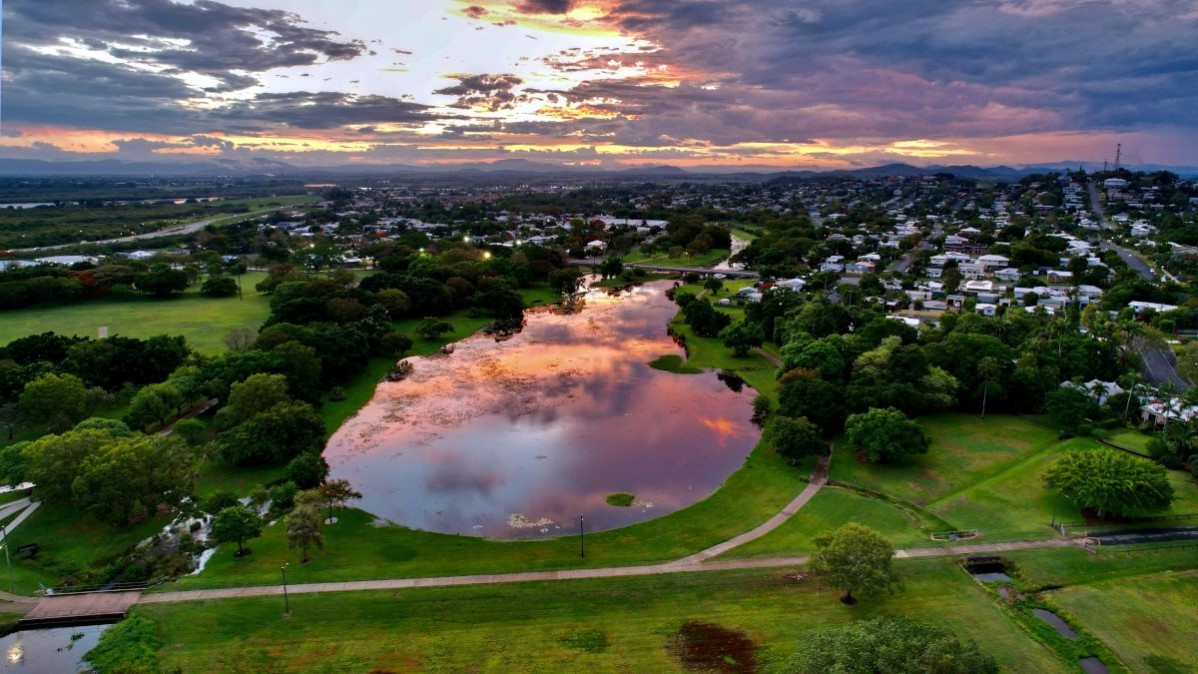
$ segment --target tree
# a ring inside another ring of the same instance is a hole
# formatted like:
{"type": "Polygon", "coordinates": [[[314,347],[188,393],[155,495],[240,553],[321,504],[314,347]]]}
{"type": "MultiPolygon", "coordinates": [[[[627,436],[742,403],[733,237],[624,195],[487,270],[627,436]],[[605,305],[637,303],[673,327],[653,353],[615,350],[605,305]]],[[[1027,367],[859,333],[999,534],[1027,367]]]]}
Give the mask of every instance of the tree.
{"type": "Polygon", "coordinates": [[[581,271],[573,267],[563,268],[550,273],[548,280],[551,287],[561,294],[566,295],[572,295],[578,292],[583,281],[583,275],[581,271]]]}
{"type": "Polygon", "coordinates": [[[829,627],[807,634],[785,669],[796,674],[825,674],[833,672],[847,674],[872,674],[879,671],[894,674],[997,674],[999,667],[994,657],[982,652],[974,641],[962,643],[949,629],[927,623],[885,618],[874,618],[829,627]]]}
{"type": "Polygon", "coordinates": [[[988,401],[989,389],[991,381],[1001,373],[1001,365],[993,358],[988,356],[982,358],[978,363],[978,376],[983,380],[983,394],[981,419],[985,420],[986,406],[988,401]]]}
{"type": "Polygon", "coordinates": [[[132,516],[142,513],[153,513],[160,504],[176,507],[190,494],[194,461],[183,440],[177,437],[138,434],[113,439],[97,448],[84,459],[71,486],[74,505],[115,526],[124,523],[132,516]]]}
{"type": "Polygon", "coordinates": [[[1045,401],[1045,409],[1050,419],[1065,433],[1072,435],[1076,434],[1081,426],[1098,412],[1098,406],[1087,394],[1070,386],[1064,386],[1058,388],[1047,395],[1045,401]]]}
{"type": "Polygon", "coordinates": [[[235,557],[243,557],[251,552],[244,548],[244,540],[251,538],[255,538],[261,535],[264,523],[262,519],[254,510],[244,505],[238,505],[225,508],[217,514],[211,525],[210,534],[215,540],[221,543],[237,542],[238,548],[235,557]]]}
{"type": "Polygon", "coordinates": [[[309,548],[314,545],[319,549],[323,549],[324,541],[320,526],[320,515],[316,508],[310,505],[300,505],[292,510],[285,518],[286,535],[289,549],[300,548],[302,553],[301,564],[309,561],[308,552],[309,548]]]}
{"type": "Polygon", "coordinates": [[[135,286],[137,290],[157,297],[162,298],[181,293],[188,287],[190,280],[187,273],[183,270],[173,269],[165,265],[158,265],[150,270],[137,275],[135,279],[135,286]]]}
{"type": "Polygon", "coordinates": [[[69,428],[88,416],[92,398],[84,383],[78,378],[69,374],[59,375],[52,373],[47,373],[26,384],[19,398],[20,411],[26,419],[36,424],[48,424],[58,430],[69,428]]]}
{"type": "Polygon", "coordinates": [[[185,401],[181,392],[174,386],[168,383],[147,385],[137,392],[131,401],[130,410],[123,419],[132,428],[142,429],[155,424],[163,424],[175,414],[185,401]]]}
{"type": "Polygon", "coordinates": [[[238,353],[247,351],[251,349],[257,337],[257,333],[253,330],[249,328],[237,328],[227,334],[223,340],[226,346],[230,351],[238,353]]]}
{"type": "Polygon", "coordinates": [[[900,411],[894,408],[873,408],[866,412],[849,416],[846,422],[846,439],[851,447],[867,456],[871,463],[882,463],[898,461],[914,455],[927,453],[930,439],[919,424],[909,419],[900,411]]]}
{"type": "Polygon", "coordinates": [[[224,426],[233,427],[279,404],[289,402],[290,398],[287,393],[288,383],[285,375],[260,373],[253,375],[231,386],[228,400],[221,413],[221,421],[224,426]]]}
{"type": "Polygon", "coordinates": [[[415,328],[415,332],[424,339],[430,341],[438,339],[445,334],[450,333],[454,330],[454,326],[450,322],[440,319],[432,317],[428,317],[421,321],[415,328]]]}
{"type": "Polygon", "coordinates": [[[35,483],[38,494],[44,500],[62,503],[70,502],[72,494],[72,484],[86,458],[106,443],[112,442],[114,436],[106,430],[71,431],[57,435],[47,435],[26,446],[22,452],[22,457],[26,466],[26,478],[35,483]]]}
{"type": "Polygon", "coordinates": [[[298,455],[289,461],[284,470],[284,474],[288,480],[295,483],[298,487],[308,489],[318,486],[326,477],[328,473],[328,465],[318,451],[309,451],[298,455]]]}
{"type": "Polygon", "coordinates": [[[192,418],[187,419],[183,419],[175,423],[173,429],[173,434],[183,438],[188,445],[195,445],[201,440],[206,430],[206,426],[201,422],[192,418]]]}
{"type": "Polygon", "coordinates": [[[598,269],[600,274],[604,279],[618,277],[624,270],[624,262],[617,256],[612,255],[605,258],[600,264],[598,269]]]}
{"type": "Polygon", "coordinates": [[[410,298],[404,291],[394,288],[390,288],[379,291],[376,295],[376,299],[380,305],[384,307],[392,320],[397,320],[407,315],[411,308],[412,304],[410,298]]]}
{"type": "Polygon", "coordinates": [[[231,297],[238,294],[239,290],[238,284],[236,280],[227,276],[210,276],[201,286],[200,294],[206,297],[220,298],[231,297]]]}
{"type": "Polygon", "coordinates": [[[1136,457],[1107,447],[1068,452],[1049,467],[1044,476],[1046,485],[1083,509],[1093,510],[1100,517],[1112,516],[1119,517],[1139,515],[1167,509],[1175,496],[1165,467],[1149,460],[1136,457]]]}
{"type": "Polygon", "coordinates": [[[823,534],[815,539],[816,551],[811,555],[809,569],[834,587],[844,589],[846,594],[840,600],[846,604],[853,604],[857,601],[853,596],[854,591],[870,592],[888,589],[895,581],[891,568],[894,551],[892,544],[882,535],[870,528],[860,524],[851,522],[830,533],[823,534]]]}
{"type": "Polygon", "coordinates": [[[803,417],[798,418],[779,416],[773,420],[768,433],[768,438],[779,455],[786,458],[792,466],[808,456],[826,456],[830,452],[828,443],[823,439],[821,429],[803,417]]]}
{"type": "Polygon", "coordinates": [[[703,284],[704,288],[709,291],[714,295],[718,295],[724,284],[722,280],[710,276],[703,284]]]}
{"type": "Polygon", "coordinates": [[[764,342],[765,337],[760,327],[755,323],[740,320],[725,328],[720,332],[720,336],[725,346],[733,351],[734,357],[742,358],[747,356],[751,348],[759,347],[764,342]]]}
{"type": "Polygon", "coordinates": [[[333,515],[333,507],[342,506],[349,500],[362,499],[362,494],[352,488],[349,482],[343,478],[322,483],[317,489],[323,502],[328,506],[328,516],[327,523],[332,525],[336,521],[333,515]]]}
{"type": "Polygon", "coordinates": [[[278,463],[309,452],[318,452],[325,439],[325,426],[323,418],[306,402],[289,402],[276,405],[219,436],[221,457],[231,463],[242,465],[278,463]]]}

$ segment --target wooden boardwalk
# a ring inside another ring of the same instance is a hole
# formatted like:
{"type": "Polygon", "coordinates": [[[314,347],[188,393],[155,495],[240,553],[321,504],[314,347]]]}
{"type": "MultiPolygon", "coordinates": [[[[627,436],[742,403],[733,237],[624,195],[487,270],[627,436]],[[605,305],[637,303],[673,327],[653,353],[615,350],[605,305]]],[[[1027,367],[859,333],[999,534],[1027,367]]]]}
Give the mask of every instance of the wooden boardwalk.
{"type": "Polygon", "coordinates": [[[101,592],[45,596],[18,622],[21,627],[39,626],[43,627],[94,624],[99,624],[118,621],[124,618],[129,607],[136,603],[141,595],[141,591],[121,591],[117,592],[101,592]]]}

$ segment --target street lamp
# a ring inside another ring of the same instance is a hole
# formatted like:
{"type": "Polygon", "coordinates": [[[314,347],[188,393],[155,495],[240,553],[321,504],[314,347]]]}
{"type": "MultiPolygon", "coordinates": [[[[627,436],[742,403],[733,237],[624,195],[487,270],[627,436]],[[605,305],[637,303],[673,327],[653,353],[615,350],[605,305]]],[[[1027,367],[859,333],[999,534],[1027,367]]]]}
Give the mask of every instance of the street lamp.
{"type": "Polygon", "coordinates": [[[584,518],[582,514],[579,515],[580,529],[580,558],[585,559],[585,525],[584,518]]]}
{"type": "Polygon", "coordinates": [[[484,258],[489,260],[492,256],[490,252],[488,251],[489,252],[484,252],[483,256],[484,258]]]}
{"type": "Polygon", "coordinates": [[[7,537],[6,525],[0,525],[0,532],[3,536],[3,545],[5,553],[9,585],[9,592],[13,593],[13,580],[11,562],[9,550],[9,544],[7,537]]]}
{"type": "Polygon", "coordinates": [[[285,604],[285,617],[290,615],[288,593],[287,592],[286,569],[290,562],[286,563],[280,568],[282,577],[283,593],[285,604]]]}

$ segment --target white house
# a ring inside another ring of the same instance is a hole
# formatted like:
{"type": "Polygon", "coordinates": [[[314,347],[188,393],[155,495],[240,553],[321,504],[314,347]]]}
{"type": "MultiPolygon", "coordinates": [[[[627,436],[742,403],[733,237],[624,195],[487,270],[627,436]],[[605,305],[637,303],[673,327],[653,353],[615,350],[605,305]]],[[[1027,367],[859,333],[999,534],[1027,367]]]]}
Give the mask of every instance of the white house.
{"type": "Polygon", "coordinates": [[[1021,279],[1022,275],[1018,268],[1010,267],[998,270],[994,274],[995,278],[1008,282],[1017,282],[1021,279]]]}

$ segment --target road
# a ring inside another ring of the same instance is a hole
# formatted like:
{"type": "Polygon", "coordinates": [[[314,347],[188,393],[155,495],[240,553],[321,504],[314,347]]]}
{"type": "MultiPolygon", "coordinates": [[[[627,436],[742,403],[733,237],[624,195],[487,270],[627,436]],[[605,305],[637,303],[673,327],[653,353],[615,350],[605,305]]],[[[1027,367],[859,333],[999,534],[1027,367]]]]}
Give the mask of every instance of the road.
{"type": "Polygon", "coordinates": [[[1094,212],[1099,224],[1103,229],[1107,229],[1107,225],[1104,212],[1102,208],[1097,189],[1093,181],[1088,181],[1087,186],[1091,204],[1091,208],[1094,212]]]}
{"type": "Polygon", "coordinates": [[[72,243],[13,250],[12,253],[28,253],[52,251],[76,247],[82,245],[106,245],[194,233],[218,221],[234,218],[251,218],[271,213],[292,206],[280,206],[274,208],[243,214],[224,214],[206,219],[151,232],[122,237],[78,243],[72,243]]]}
{"type": "Polygon", "coordinates": [[[1144,260],[1134,253],[1126,249],[1104,241],[1101,245],[1104,250],[1114,250],[1121,259],[1132,269],[1141,275],[1142,278],[1150,281],[1154,279],[1155,275],[1150,267],[1144,260]]]}
{"type": "Polygon", "coordinates": [[[1155,386],[1171,385],[1178,396],[1190,388],[1191,384],[1176,371],[1176,359],[1169,348],[1147,348],[1139,352],[1142,359],[1142,371],[1146,379],[1155,386]]]}

